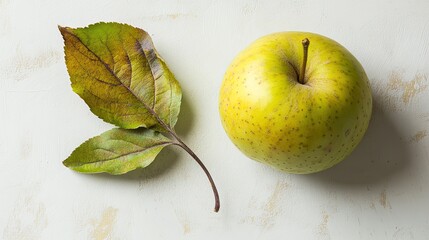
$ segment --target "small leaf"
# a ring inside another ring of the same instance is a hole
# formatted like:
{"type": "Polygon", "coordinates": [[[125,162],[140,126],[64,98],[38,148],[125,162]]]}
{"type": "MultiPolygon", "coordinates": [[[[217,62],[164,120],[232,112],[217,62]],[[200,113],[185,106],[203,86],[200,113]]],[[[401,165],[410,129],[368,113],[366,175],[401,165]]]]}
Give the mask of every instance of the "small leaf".
{"type": "Polygon", "coordinates": [[[64,161],[64,165],[76,171],[86,173],[93,173],[106,172],[112,174],[122,174],[138,168],[143,168],[151,164],[159,152],[166,146],[172,144],[171,140],[161,134],[150,129],[139,129],[133,130],[117,129],[113,129],[88,140],[75,149],[70,156],[64,161]]]}
{"type": "Polygon", "coordinates": [[[65,59],[73,90],[87,103],[93,113],[105,121],[127,129],[134,129],[140,127],[153,128],[159,131],[167,132],[166,126],[173,129],[178,117],[182,95],[180,85],[157,52],[148,33],[141,29],[124,24],[114,23],[99,23],[83,28],[58,27],[64,39],[65,59]]]}

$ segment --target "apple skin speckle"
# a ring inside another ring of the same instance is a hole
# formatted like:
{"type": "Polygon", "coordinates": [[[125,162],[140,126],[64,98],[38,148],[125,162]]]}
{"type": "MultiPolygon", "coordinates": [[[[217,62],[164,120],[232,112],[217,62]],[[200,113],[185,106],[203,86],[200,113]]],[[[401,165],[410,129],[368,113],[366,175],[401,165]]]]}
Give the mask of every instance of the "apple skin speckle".
{"type": "Polygon", "coordinates": [[[219,108],[222,124],[227,134],[235,145],[250,158],[289,173],[305,174],[322,171],[333,166],[341,161],[352,152],[364,135],[368,126],[372,109],[372,98],[368,79],[361,65],[352,54],[335,41],[317,34],[301,32],[285,32],[268,35],[257,40],[237,56],[226,72],[219,96],[219,108]],[[307,37],[310,41],[304,85],[298,82],[298,74],[302,64],[303,52],[301,40],[307,37]]]}

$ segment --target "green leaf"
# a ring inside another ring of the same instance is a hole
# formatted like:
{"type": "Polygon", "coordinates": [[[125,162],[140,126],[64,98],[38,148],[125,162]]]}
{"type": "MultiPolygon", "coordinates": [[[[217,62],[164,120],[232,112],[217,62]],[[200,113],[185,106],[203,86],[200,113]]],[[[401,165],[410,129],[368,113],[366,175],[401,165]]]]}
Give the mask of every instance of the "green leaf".
{"type": "Polygon", "coordinates": [[[151,164],[159,152],[166,146],[172,144],[171,140],[160,133],[150,129],[139,129],[133,130],[117,129],[113,129],[88,140],[75,149],[70,156],[64,161],[64,165],[76,171],[86,173],[93,173],[106,172],[112,174],[122,174],[138,168],[143,168],[151,164]]]}
{"type": "Polygon", "coordinates": [[[124,24],[114,23],[99,23],[83,28],[58,27],[64,39],[65,59],[73,90],[87,103],[93,113],[105,121],[127,129],[134,129],[140,127],[153,128],[159,131],[168,132],[167,128],[173,129],[178,117],[182,95],[180,85],[168,68],[164,61],[157,52],[148,33],[141,29],[124,24]]]}

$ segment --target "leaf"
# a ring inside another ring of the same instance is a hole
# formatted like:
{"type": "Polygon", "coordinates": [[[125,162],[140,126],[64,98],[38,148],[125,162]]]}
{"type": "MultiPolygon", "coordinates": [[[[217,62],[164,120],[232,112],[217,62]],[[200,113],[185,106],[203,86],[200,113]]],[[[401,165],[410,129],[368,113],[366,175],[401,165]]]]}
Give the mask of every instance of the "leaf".
{"type": "Polygon", "coordinates": [[[105,121],[127,129],[134,129],[140,127],[153,128],[158,131],[167,132],[166,127],[173,129],[178,117],[182,95],[180,85],[168,68],[164,61],[157,52],[148,33],[141,29],[124,24],[114,23],[97,23],[84,28],[58,27],[64,39],[65,59],[73,90],[87,103],[93,113],[105,121]]]}
{"type": "Polygon", "coordinates": [[[112,174],[122,174],[138,168],[143,168],[152,163],[156,156],[165,146],[172,144],[171,140],[160,133],[150,129],[139,129],[133,130],[117,129],[113,129],[88,140],[75,149],[69,157],[64,161],[64,165],[76,171],[86,173],[93,173],[106,172],[112,174]]]}

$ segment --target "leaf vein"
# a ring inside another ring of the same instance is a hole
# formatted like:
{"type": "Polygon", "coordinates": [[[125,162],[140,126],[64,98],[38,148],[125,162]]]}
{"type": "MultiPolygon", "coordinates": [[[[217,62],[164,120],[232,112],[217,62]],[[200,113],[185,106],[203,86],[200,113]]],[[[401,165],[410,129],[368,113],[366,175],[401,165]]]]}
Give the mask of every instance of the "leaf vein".
{"type": "Polygon", "coordinates": [[[157,144],[156,144],[144,149],[139,149],[141,150],[134,151],[111,158],[98,160],[90,162],[82,162],[72,166],[77,167],[83,166],[85,165],[98,163],[102,163],[110,161],[120,160],[120,158],[123,158],[132,155],[141,153],[145,151],[151,150],[151,149],[159,147],[164,145],[165,146],[172,144],[174,143],[170,142],[162,142],[157,144]]]}
{"type": "MultiPolygon", "coordinates": [[[[97,55],[88,47],[84,44],[80,38],[73,33],[66,29],[65,33],[69,34],[70,35],[76,39],[91,53],[95,56],[110,74],[126,88],[137,100],[139,100],[148,111],[164,129],[170,132],[172,131],[170,127],[163,121],[155,111],[155,110],[150,107],[149,106],[146,102],[134,93],[130,88],[130,87],[126,86],[121,80],[103,60],[97,55]]],[[[137,40],[141,47],[143,49],[141,42],[137,40]]]]}

